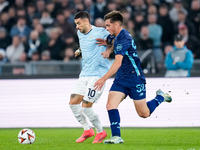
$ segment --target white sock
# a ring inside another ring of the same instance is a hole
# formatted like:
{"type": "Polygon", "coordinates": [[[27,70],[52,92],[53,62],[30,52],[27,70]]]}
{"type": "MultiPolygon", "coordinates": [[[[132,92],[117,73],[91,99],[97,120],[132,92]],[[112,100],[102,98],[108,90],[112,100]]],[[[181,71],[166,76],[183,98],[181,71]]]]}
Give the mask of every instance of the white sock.
{"type": "Polygon", "coordinates": [[[82,107],[83,111],[89,119],[91,123],[92,123],[95,128],[97,132],[98,133],[99,133],[103,132],[103,128],[102,127],[99,119],[98,114],[96,114],[92,108],[92,107],[88,108],[83,108],[82,107]]]}
{"type": "Polygon", "coordinates": [[[77,105],[69,105],[73,113],[76,118],[81,124],[82,125],[84,130],[89,130],[90,128],[88,123],[82,110],[82,108],[80,104],[75,104],[77,105]]]}

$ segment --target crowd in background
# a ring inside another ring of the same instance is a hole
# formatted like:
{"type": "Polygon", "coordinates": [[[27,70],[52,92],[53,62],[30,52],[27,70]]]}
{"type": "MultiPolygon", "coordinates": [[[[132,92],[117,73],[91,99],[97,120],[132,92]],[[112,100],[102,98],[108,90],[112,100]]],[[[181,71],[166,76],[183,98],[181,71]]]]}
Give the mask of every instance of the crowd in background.
{"type": "MultiPolygon", "coordinates": [[[[104,27],[104,22],[103,18],[105,14],[113,10],[117,10],[121,11],[124,17],[124,28],[128,30],[136,43],[138,51],[142,50],[153,49],[157,66],[162,65],[166,54],[173,48],[173,43],[174,35],[178,34],[182,35],[186,45],[193,53],[194,59],[200,59],[200,0],[0,0],[0,62],[17,62],[36,61],[59,60],[67,61],[81,59],[74,57],[74,51],[79,47],[76,32],[76,28],[73,17],[75,13],[81,10],[87,11],[91,17],[91,23],[95,25],[95,26],[104,27]]],[[[111,59],[115,56],[111,55],[111,59]]]]}

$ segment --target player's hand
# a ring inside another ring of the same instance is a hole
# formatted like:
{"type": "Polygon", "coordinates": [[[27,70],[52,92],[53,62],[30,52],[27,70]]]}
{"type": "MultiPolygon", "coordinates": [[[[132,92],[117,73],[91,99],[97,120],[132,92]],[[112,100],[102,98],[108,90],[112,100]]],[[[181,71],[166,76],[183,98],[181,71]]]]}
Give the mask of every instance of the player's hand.
{"type": "Polygon", "coordinates": [[[103,55],[103,58],[109,58],[110,53],[107,51],[105,51],[100,54],[103,55]]]}
{"type": "Polygon", "coordinates": [[[81,52],[79,49],[75,51],[75,57],[79,56],[81,52]]]}
{"type": "Polygon", "coordinates": [[[94,43],[99,45],[99,46],[103,45],[107,45],[107,43],[105,39],[97,38],[96,41],[98,42],[94,43]]]}
{"type": "Polygon", "coordinates": [[[99,92],[102,88],[105,82],[106,81],[102,78],[101,78],[95,82],[94,86],[95,90],[99,90],[99,92]]]}

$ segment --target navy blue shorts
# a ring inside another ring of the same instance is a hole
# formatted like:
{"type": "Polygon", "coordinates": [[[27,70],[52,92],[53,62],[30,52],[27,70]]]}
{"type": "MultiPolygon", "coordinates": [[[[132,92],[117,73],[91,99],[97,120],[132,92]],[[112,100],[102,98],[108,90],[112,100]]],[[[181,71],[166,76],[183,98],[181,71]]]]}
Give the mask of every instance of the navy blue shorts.
{"type": "Polygon", "coordinates": [[[145,82],[141,81],[142,82],[138,81],[137,81],[132,78],[126,78],[120,79],[122,78],[116,78],[113,83],[112,87],[111,87],[110,91],[118,91],[124,93],[127,97],[128,95],[131,99],[135,100],[139,100],[147,98],[146,97],[146,91],[145,82]]]}

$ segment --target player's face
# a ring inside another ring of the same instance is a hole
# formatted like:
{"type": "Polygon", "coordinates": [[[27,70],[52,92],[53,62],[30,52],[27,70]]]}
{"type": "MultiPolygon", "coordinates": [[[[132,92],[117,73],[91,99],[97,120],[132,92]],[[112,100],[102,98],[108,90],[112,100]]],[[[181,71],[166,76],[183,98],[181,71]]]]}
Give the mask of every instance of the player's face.
{"type": "Polygon", "coordinates": [[[110,20],[111,19],[107,19],[105,22],[107,32],[108,30],[110,34],[114,36],[115,36],[115,23],[111,23],[110,20]]]}
{"type": "Polygon", "coordinates": [[[86,19],[85,19],[77,18],[79,19],[75,19],[76,28],[82,33],[86,33],[87,22],[86,19]]]}

